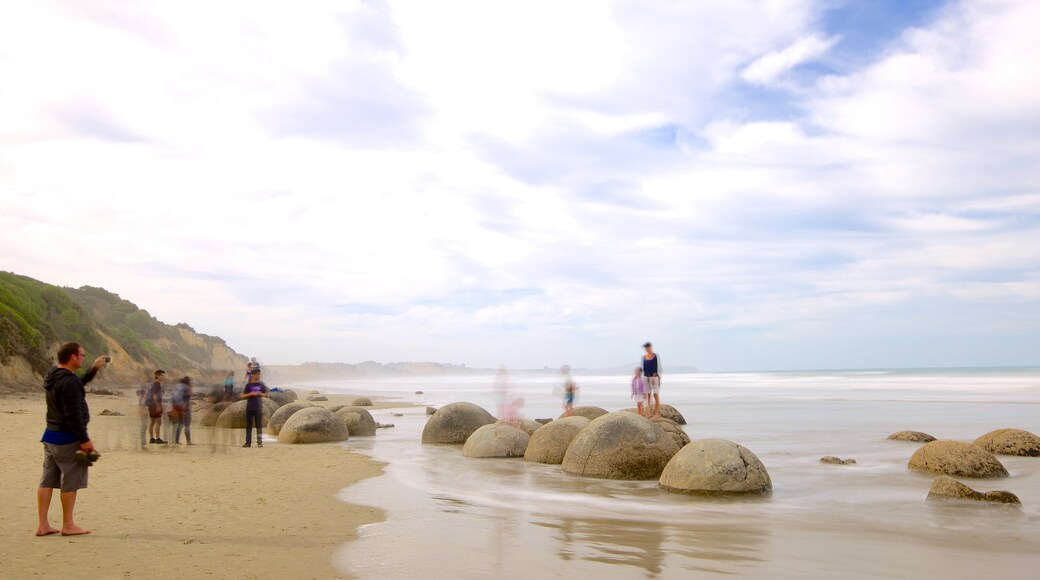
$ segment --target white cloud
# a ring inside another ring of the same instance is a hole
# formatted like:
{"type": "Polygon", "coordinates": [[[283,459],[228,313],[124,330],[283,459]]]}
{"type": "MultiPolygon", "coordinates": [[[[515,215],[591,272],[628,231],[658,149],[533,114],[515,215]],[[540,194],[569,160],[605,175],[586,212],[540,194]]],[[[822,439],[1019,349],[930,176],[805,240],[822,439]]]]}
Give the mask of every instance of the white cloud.
{"type": "Polygon", "coordinates": [[[783,75],[797,66],[816,59],[828,52],[838,39],[821,37],[815,34],[810,34],[796,40],[788,46],[778,51],[772,51],[756,59],[745,67],[740,74],[741,78],[750,83],[765,85],[770,85],[774,83],[783,75]]]}

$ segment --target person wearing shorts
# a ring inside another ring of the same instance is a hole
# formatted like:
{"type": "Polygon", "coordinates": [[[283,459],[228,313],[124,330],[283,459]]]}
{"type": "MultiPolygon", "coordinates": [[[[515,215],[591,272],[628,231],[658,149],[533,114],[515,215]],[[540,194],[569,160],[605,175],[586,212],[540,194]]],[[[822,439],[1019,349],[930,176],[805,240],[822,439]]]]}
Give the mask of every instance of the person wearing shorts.
{"type": "Polygon", "coordinates": [[[166,377],[166,372],[160,369],[155,371],[154,376],[154,381],[151,386],[148,393],[148,412],[150,419],[149,430],[150,444],[164,444],[168,443],[161,438],[162,421],[163,411],[163,391],[162,384],[166,377]]]}
{"type": "Polygon", "coordinates": [[[647,397],[647,410],[650,417],[655,418],[660,417],[660,397],[661,367],[658,354],[654,353],[651,342],[647,342],[642,346],[645,350],[645,354],[640,360],[640,365],[644,379],[644,386],[647,397]]]}
{"type": "Polygon", "coordinates": [[[87,432],[87,425],[90,419],[89,410],[86,402],[84,385],[90,382],[107,362],[106,357],[100,355],[81,379],[74,372],[82,367],[85,354],[83,347],[76,342],[68,342],[60,346],[57,354],[58,366],[52,368],[45,378],[46,401],[47,405],[46,428],[41,438],[44,448],[43,472],[37,491],[39,525],[36,531],[37,537],[60,533],[64,536],[89,534],[90,530],[79,527],[74,520],[74,511],[78,490],[86,488],[88,483],[88,464],[77,462],[76,455],[77,451],[92,452],[95,448],[87,432]],[[48,514],[54,489],[59,489],[62,509],[62,527],[58,529],[50,526],[48,514]]]}

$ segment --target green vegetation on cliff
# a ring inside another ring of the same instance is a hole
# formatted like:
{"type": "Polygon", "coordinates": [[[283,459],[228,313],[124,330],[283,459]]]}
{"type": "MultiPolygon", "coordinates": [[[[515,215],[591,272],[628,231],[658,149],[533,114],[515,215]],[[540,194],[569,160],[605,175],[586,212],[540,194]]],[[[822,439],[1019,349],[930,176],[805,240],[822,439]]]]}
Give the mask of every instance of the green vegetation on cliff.
{"type": "Polygon", "coordinates": [[[86,286],[78,289],[59,287],[8,272],[0,272],[0,362],[7,363],[11,357],[23,357],[37,373],[45,373],[54,363],[53,347],[62,341],[79,341],[90,355],[102,354],[111,351],[105,335],[116,343],[134,363],[143,367],[175,369],[186,371],[212,370],[215,352],[235,360],[242,356],[229,349],[222,339],[197,333],[187,324],[166,325],[132,303],[104,289],[86,286]]]}

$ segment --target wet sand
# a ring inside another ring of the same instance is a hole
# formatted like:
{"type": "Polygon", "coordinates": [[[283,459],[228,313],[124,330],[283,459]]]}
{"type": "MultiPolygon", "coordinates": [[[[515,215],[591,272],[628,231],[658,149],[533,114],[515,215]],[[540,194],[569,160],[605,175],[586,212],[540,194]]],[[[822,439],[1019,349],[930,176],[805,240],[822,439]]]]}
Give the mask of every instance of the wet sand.
{"type": "MultiPolygon", "coordinates": [[[[92,412],[91,433],[103,457],[91,469],[89,487],[79,493],[75,521],[94,532],[82,537],[34,537],[37,519],[35,493],[40,478],[45,407],[42,395],[7,395],[0,399],[0,422],[5,434],[4,467],[0,472],[3,500],[0,504],[0,577],[9,578],[76,576],[82,578],[196,578],[205,576],[239,578],[325,578],[346,576],[333,565],[333,555],[344,542],[356,537],[358,526],[379,521],[385,516],[379,508],[348,504],[336,497],[344,487],[381,473],[383,464],[334,444],[282,446],[270,441],[262,448],[240,448],[244,432],[200,427],[198,412],[193,426],[194,446],[150,446],[143,452],[137,446],[137,416],[99,416],[104,408],[126,413],[130,397],[87,396],[92,412]]],[[[61,527],[61,509],[56,492],[50,510],[51,525],[61,527]]],[[[327,406],[350,403],[351,396],[330,394],[327,406]]]]}

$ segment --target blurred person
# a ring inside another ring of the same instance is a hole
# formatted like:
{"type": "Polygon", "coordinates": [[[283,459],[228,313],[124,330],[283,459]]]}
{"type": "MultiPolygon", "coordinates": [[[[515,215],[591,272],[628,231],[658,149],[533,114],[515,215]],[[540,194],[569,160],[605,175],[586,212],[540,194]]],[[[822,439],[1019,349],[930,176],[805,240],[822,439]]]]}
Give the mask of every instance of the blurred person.
{"type": "Polygon", "coordinates": [[[246,378],[247,383],[251,376],[254,371],[260,371],[260,365],[256,358],[257,357],[251,357],[250,361],[247,363],[246,378]]]}
{"type": "Polygon", "coordinates": [[[247,400],[246,411],[246,440],[243,447],[251,447],[252,439],[252,426],[255,425],[256,432],[257,446],[262,448],[262,436],[263,428],[262,423],[264,408],[261,398],[268,397],[268,389],[261,379],[261,373],[258,369],[251,372],[249,380],[243,388],[241,398],[247,400]]]}
{"type": "Polygon", "coordinates": [[[162,384],[165,380],[166,376],[166,372],[160,369],[154,372],[154,380],[150,387],[147,395],[148,399],[148,412],[150,420],[148,431],[149,431],[149,444],[167,444],[160,438],[160,432],[162,427],[163,407],[163,391],[162,384]]]}
{"type": "Polygon", "coordinates": [[[645,416],[644,409],[644,404],[646,401],[646,395],[644,381],[642,375],[642,367],[635,367],[633,377],[631,381],[631,397],[636,404],[638,413],[642,416],[645,416]]]}
{"type": "Polygon", "coordinates": [[[494,380],[493,390],[498,418],[503,419],[509,411],[507,407],[510,401],[509,397],[508,372],[504,365],[500,365],[497,370],[494,380]]]}
{"type": "Polygon", "coordinates": [[[89,465],[76,460],[77,452],[96,452],[87,430],[90,417],[84,385],[90,383],[108,360],[104,355],[96,358],[91,368],[81,378],[74,373],[82,367],[85,355],[83,347],[74,341],[61,344],[57,354],[58,365],[50,370],[45,378],[46,404],[46,427],[41,440],[44,446],[44,459],[43,472],[37,492],[38,516],[39,520],[36,536],[43,536],[60,533],[64,536],[89,534],[90,530],[79,527],[74,520],[74,511],[78,490],[87,488],[89,465]],[[55,487],[60,489],[60,501],[62,508],[62,526],[59,530],[49,524],[48,513],[55,487]]]}
{"type": "Polygon", "coordinates": [[[640,361],[640,365],[644,378],[645,389],[647,396],[647,410],[650,418],[656,418],[660,417],[659,406],[660,408],[660,395],[661,373],[662,369],[658,355],[654,352],[652,343],[648,341],[642,345],[646,352],[640,361]]]}
{"type": "Polygon", "coordinates": [[[191,438],[192,404],[193,386],[190,377],[185,376],[178,381],[178,384],[173,396],[173,412],[176,422],[176,426],[173,440],[175,445],[179,445],[181,432],[184,432],[186,444],[193,445],[191,438]]]}
{"type": "Polygon", "coordinates": [[[560,368],[562,373],[564,382],[563,388],[564,406],[564,416],[571,416],[572,414],[578,391],[578,387],[571,377],[570,372],[570,367],[566,365],[560,368]]]}
{"type": "Polygon", "coordinates": [[[146,450],[147,440],[147,435],[149,431],[149,389],[143,386],[135,392],[138,398],[137,405],[137,412],[140,420],[139,439],[140,447],[146,450]]]}
{"type": "Polygon", "coordinates": [[[227,402],[231,402],[234,397],[234,371],[229,371],[224,381],[224,388],[223,401],[227,402]]]}

